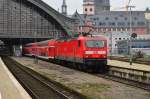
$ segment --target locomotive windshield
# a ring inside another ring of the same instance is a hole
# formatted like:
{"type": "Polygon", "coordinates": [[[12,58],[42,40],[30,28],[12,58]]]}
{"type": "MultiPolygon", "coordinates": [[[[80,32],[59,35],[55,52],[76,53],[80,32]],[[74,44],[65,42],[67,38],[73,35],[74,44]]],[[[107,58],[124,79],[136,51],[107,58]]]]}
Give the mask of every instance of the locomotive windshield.
{"type": "Polygon", "coordinates": [[[94,47],[101,48],[105,46],[105,45],[104,41],[87,41],[86,44],[87,47],[94,47]]]}

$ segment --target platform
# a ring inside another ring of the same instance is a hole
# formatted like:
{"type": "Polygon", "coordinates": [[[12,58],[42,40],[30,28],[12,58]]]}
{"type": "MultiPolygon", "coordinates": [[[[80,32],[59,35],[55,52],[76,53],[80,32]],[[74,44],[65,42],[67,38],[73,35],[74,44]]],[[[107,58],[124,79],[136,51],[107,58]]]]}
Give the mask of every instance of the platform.
{"type": "Polygon", "coordinates": [[[1,59],[0,57],[0,99],[32,99],[24,89],[15,78],[4,64],[1,59]]]}
{"type": "Polygon", "coordinates": [[[114,60],[108,60],[108,65],[111,66],[124,68],[129,69],[133,69],[137,70],[150,72],[150,65],[141,64],[133,63],[131,66],[129,62],[126,62],[114,60]]]}
{"type": "Polygon", "coordinates": [[[109,70],[109,74],[120,77],[127,79],[133,80],[136,81],[150,85],[150,65],[148,65],[133,63],[131,66],[129,62],[125,62],[114,60],[108,60],[109,70]]]}

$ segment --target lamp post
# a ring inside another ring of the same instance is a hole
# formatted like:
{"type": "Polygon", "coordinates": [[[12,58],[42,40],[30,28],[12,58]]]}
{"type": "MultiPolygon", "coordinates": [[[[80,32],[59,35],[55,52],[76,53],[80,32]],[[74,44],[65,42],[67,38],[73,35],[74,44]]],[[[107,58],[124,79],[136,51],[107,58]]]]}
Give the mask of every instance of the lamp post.
{"type": "Polygon", "coordinates": [[[110,37],[111,35],[111,51],[110,54],[111,52],[110,59],[112,59],[113,53],[113,33],[112,31],[110,37]]]}
{"type": "Polygon", "coordinates": [[[135,6],[128,6],[128,7],[130,10],[130,16],[129,14],[130,20],[130,31],[129,44],[130,56],[130,64],[131,66],[133,61],[132,58],[133,58],[132,53],[132,35],[131,37],[132,33],[132,8],[135,8],[135,6]]]}
{"type": "MultiPolygon", "coordinates": [[[[35,52],[35,57],[34,55],[35,59],[34,57],[34,63],[37,64],[38,64],[38,59],[36,54],[38,54],[37,48],[36,47],[34,54],[35,52]]],[[[35,44],[37,42],[36,38],[37,36],[37,32],[34,32],[34,38],[35,36],[34,40],[35,44]]]]}

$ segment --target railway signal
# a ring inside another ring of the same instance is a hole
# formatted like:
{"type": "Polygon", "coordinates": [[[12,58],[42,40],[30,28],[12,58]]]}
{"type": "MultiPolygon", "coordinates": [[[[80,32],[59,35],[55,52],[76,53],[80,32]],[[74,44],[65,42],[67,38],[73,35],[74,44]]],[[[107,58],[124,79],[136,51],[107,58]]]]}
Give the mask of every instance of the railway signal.
{"type": "Polygon", "coordinates": [[[133,38],[137,38],[137,34],[136,33],[132,33],[131,37],[133,38]]]}

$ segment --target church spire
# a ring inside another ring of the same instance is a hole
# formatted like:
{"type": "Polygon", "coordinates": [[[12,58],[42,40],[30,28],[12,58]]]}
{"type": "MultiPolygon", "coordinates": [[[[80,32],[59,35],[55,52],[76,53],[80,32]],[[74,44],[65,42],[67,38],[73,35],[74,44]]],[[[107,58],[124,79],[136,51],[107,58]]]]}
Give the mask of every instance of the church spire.
{"type": "Polygon", "coordinates": [[[63,15],[67,15],[67,9],[66,0],[63,0],[62,9],[62,13],[63,15]]]}
{"type": "Polygon", "coordinates": [[[66,0],[63,0],[63,5],[66,5],[66,0]]]}

